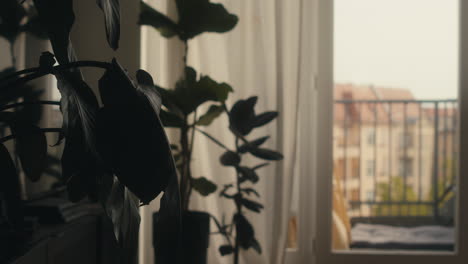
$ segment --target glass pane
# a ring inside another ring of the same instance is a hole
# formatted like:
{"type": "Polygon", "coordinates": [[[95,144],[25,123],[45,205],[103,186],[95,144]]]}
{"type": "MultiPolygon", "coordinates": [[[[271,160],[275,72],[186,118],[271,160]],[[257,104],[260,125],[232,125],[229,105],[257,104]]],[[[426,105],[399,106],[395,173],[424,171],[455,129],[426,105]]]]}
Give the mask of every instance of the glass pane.
{"type": "Polygon", "coordinates": [[[334,145],[332,249],[337,250],[410,250],[453,251],[455,247],[455,190],[457,174],[458,118],[458,70],[459,8],[457,0],[335,0],[334,15],[334,76],[335,80],[334,97],[334,145]]]}

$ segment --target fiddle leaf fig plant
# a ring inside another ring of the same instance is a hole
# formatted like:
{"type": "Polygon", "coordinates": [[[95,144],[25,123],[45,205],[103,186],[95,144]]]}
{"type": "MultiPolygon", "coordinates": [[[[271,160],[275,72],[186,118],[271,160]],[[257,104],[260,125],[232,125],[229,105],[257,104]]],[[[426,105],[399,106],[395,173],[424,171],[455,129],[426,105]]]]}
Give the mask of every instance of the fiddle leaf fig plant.
{"type": "Polygon", "coordinates": [[[260,254],[262,251],[261,246],[255,236],[255,231],[247,216],[250,212],[257,213],[261,213],[264,207],[256,199],[261,196],[252,186],[259,182],[260,179],[256,171],[270,164],[263,162],[253,166],[242,165],[243,158],[247,155],[251,155],[262,160],[269,161],[279,161],[283,159],[283,155],[276,151],[262,147],[265,142],[269,139],[269,136],[265,136],[252,140],[246,138],[254,129],[268,124],[278,116],[278,112],[271,111],[262,113],[257,115],[254,108],[258,99],[256,96],[244,100],[240,100],[236,102],[230,111],[224,106],[224,110],[227,114],[229,118],[229,126],[230,130],[234,136],[236,149],[232,150],[227,147],[213,136],[202,130],[197,130],[226,151],[220,156],[219,161],[223,166],[230,167],[235,170],[235,177],[232,183],[226,184],[223,189],[219,192],[220,197],[234,201],[236,210],[233,214],[231,223],[221,222],[215,218],[215,222],[218,228],[218,233],[223,235],[227,243],[219,247],[219,251],[222,256],[233,254],[235,264],[239,264],[239,249],[247,250],[252,248],[260,254]]]}
{"type": "Polygon", "coordinates": [[[183,211],[188,211],[192,192],[194,190],[203,196],[207,196],[217,190],[217,185],[205,177],[196,177],[192,175],[191,164],[196,128],[208,126],[223,113],[223,105],[233,90],[229,84],[222,82],[218,82],[206,75],[198,74],[196,70],[188,65],[187,60],[189,48],[188,41],[203,33],[209,32],[224,33],[230,31],[236,26],[238,19],[236,15],[229,13],[223,5],[218,3],[213,3],[208,0],[174,0],[177,8],[178,22],[172,19],[152,7],[147,3],[141,2],[141,9],[139,24],[154,27],[163,37],[170,38],[176,36],[183,42],[186,52],[183,59],[184,66],[183,75],[172,89],[157,87],[162,99],[163,108],[160,114],[164,126],[176,128],[180,131],[180,138],[176,148],[172,149],[181,178],[180,190],[183,211]],[[211,103],[206,112],[200,113],[199,109],[203,104],[211,103]]]}
{"type": "MultiPolygon", "coordinates": [[[[47,156],[47,142],[44,133],[60,133],[59,145],[64,140],[64,146],[61,160],[62,174],[66,181],[69,199],[75,202],[86,198],[99,202],[114,225],[114,234],[120,246],[123,263],[135,263],[136,259],[139,224],[139,206],[147,204],[163,192],[160,207],[159,235],[156,239],[158,245],[177,248],[180,218],[180,201],[176,167],[160,117],[162,99],[149,74],[142,70],[136,72],[136,82],[115,59],[111,62],[87,61],[77,61],[69,36],[74,23],[73,0],[33,0],[40,24],[50,40],[54,53],[44,52],[40,59],[37,67],[17,71],[8,69],[0,77],[0,124],[9,126],[12,134],[0,137],[0,163],[5,165],[0,168],[9,176],[3,181],[14,189],[0,188],[9,197],[19,194],[19,189],[15,184],[18,164],[12,161],[11,155],[18,155],[23,169],[28,177],[33,180],[39,179],[43,171],[47,156]],[[61,95],[61,102],[33,100],[14,102],[14,93],[20,93],[27,83],[46,75],[54,75],[61,95]],[[22,107],[60,104],[63,123],[61,128],[39,128],[21,111],[22,107]],[[99,82],[99,95],[95,94],[81,74],[80,67],[90,67],[104,72],[99,82]],[[9,154],[5,142],[15,140],[17,152],[9,154]],[[103,104],[98,104],[98,95],[103,104]]],[[[12,41],[24,25],[21,19],[23,6],[15,0],[5,0],[0,5],[0,35],[12,41]]],[[[103,11],[108,42],[113,49],[117,49],[120,31],[120,9],[118,0],[98,0],[97,5],[103,11]]]]}

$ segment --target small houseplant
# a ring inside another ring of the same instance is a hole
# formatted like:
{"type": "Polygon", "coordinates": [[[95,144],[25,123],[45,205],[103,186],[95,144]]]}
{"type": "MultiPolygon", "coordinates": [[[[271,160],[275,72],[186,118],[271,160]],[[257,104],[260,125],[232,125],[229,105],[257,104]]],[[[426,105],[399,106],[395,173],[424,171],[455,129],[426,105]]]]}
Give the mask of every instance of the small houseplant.
{"type": "MultiPolygon", "coordinates": [[[[206,263],[207,251],[209,236],[209,228],[210,214],[203,212],[189,211],[190,200],[193,189],[203,196],[207,196],[217,190],[217,185],[204,177],[192,175],[191,165],[192,155],[194,148],[195,131],[197,127],[209,126],[224,110],[224,104],[233,88],[226,83],[220,83],[205,75],[197,76],[196,70],[188,65],[187,58],[189,50],[189,40],[205,32],[225,33],[233,29],[238,21],[238,17],[228,12],[222,4],[212,3],[208,0],[175,0],[179,18],[177,22],[145,3],[141,2],[140,24],[150,26],[159,31],[162,36],[167,38],[177,37],[183,42],[185,49],[183,60],[184,68],[183,75],[172,90],[158,87],[165,109],[162,109],[160,114],[163,124],[167,127],[177,128],[180,134],[179,141],[171,144],[181,181],[180,182],[181,203],[183,212],[183,244],[184,252],[183,263],[200,264],[206,263]],[[209,101],[213,102],[205,113],[200,114],[199,107],[209,101]]],[[[163,250],[156,248],[156,261],[165,259],[163,250]]],[[[154,216],[154,222],[157,223],[158,212],[154,216]]],[[[159,235],[155,231],[155,236],[159,235]]]]}
{"type": "MultiPolygon", "coordinates": [[[[0,92],[2,100],[7,98],[9,92],[16,91],[32,80],[51,74],[57,78],[57,85],[61,95],[60,105],[63,117],[63,126],[59,128],[39,128],[13,110],[28,105],[39,105],[56,104],[56,102],[26,101],[14,103],[6,99],[0,110],[0,123],[9,126],[13,134],[0,138],[0,168],[2,172],[2,183],[1,194],[6,197],[8,216],[7,220],[17,232],[21,232],[21,225],[14,221],[23,218],[19,209],[17,167],[4,143],[11,140],[15,140],[23,169],[30,178],[40,177],[44,168],[42,157],[47,153],[47,142],[43,133],[60,133],[60,139],[65,141],[61,160],[63,177],[67,178],[67,187],[70,200],[79,201],[85,197],[100,202],[114,225],[114,233],[122,249],[121,256],[123,263],[135,263],[139,222],[138,206],[147,204],[163,191],[159,229],[158,244],[174,249],[167,252],[172,259],[171,263],[177,263],[177,256],[180,209],[178,186],[175,166],[164,130],[159,119],[161,100],[149,74],[141,70],[137,72],[137,82],[133,81],[118,62],[77,61],[68,35],[74,23],[73,0],[33,0],[34,6],[41,26],[48,34],[54,53],[44,52],[37,67],[18,71],[12,71],[0,77],[0,92]],[[105,71],[99,82],[99,94],[104,106],[98,104],[97,97],[83,78],[80,67],[91,67],[105,71]]],[[[120,35],[120,9],[119,0],[97,0],[98,7],[103,11],[108,42],[113,49],[117,49],[120,35]]],[[[21,4],[16,0],[6,0],[1,3],[0,32],[10,40],[22,29],[21,4]]]]}
{"type": "Polygon", "coordinates": [[[271,161],[278,161],[283,159],[283,155],[276,151],[261,147],[269,138],[269,136],[261,137],[250,141],[245,137],[249,134],[256,128],[263,126],[271,122],[278,116],[278,112],[272,111],[262,113],[257,115],[254,108],[258,98],[255,96],[244,100],[240,100],[236,102],[229,112],[226,106],[223,107],[229,118],[229,128],[234,136],[235,142],[235,149],[231,150],[213,136],[201,130],[197,130],[226,151],[220,157],[220,163],[224,166],[232,167],[235,171],[235,178],[233,183],[225,185],[219,194],[221,197],[232,200],[235,204],[236,210],[230,223],[221,222],[215,219],[215,222],[218,228],[218,233],[224,236],[226,241],[225,245],[220,246],[219,251],[222,256],[233,254],[234,258],[234,264],[239,264],[239,252],[241,247],[246,250],[251,248],[255,250],[260,254],[262,251],[261,246],[255,236],[254,228],[246,216],[247,211],[258,213],[263,209],[263,205],[247,197],[252,196],[259,198],[260,194],[252,187],[247,186],[258,183],[260,179],[256,171],[270,163],[260,163],[252,167],[242,165],[242,159],[244,155],[249,154],[262,160],[271,161]]]}

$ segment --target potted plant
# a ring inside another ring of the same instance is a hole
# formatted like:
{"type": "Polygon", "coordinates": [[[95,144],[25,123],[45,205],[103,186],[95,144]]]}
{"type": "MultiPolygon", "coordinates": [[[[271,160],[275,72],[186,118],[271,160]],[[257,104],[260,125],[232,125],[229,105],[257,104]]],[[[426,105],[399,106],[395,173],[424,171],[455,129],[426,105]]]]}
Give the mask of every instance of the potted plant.
{"type": "Polygon", "coordinates": [[[220,197],[231,200],[235,203],[236,210],[230,223],[221,222],[215,219],[215,222],[218,229],[218,234],[225,236],[226,244],[219,247],[219,251],[222,256],[233,254],[233,258],[235,264],[239,264],[239,252],[241,248],[246,250],[251,248],[261,254],[262,250],[260,245],[255,236],[253,225],[248,221],[247,212],[251,212],[260,213],[264,206],[249,197],[255,197],[259,199],[260,195],[251,185],[258,183],[260,179],[256,172],[259,169],[269,165],[269,163],[260,163],[254,166],[248,166],[242,165],[242,160],[245,155],[249,154],[257,158],[268,161],[278,161],[283,159],[283,155],[276,151],[261,147],[269,138],[269,136],[261,137],[250,141],[246,138],[254,129],[265,125],[271,122],[278,116],[278,112],[272,111],[256,114],[254,109],[258,98],[255,96],[244,100],[240,100],[235,103],[229,112],[226,106],[224,109],[229,118],[229,128],[234,136],[235,144],[235,149],[231,150],[213,136],[201,130],[197,130],[226,151],[220,157],[220,162],[223,166],[232,167],[235,171],[235,178],[233,183],[225,185],[223,189],[219,192],[220,197]]]}
{"type": "MultiPolygon", "coordinates": [[[[194,146],[195,131],[197,127],[209,126],[224,110],[224,104],[233,88],[226,83],[220,83],[205,75],[198,75],[195,69],[188,66],[187,57],[189,50],[189,40],[194,38],[205,32],[225,33],[233,29],[238,21],[237,16],[229,13],[222,4],[212,3],[208,0],[175,0],[179,20],[174,21],[142,1],[139,24],[151,26],[158,31],[165,38],[178,37],[183,43],[185,47],[185,53],[183,59],[184,73],[173,89],[158,87],[165,108],[161,110],[160,116],[164,125],[178,129],[180,136],[179,140],[171,145],[180,177],[180,186],[183,230],[182,235],[184,253],[182,263],[201,264],[206,263],[209,234],[209,227],[210,215],[205,212],[196,212],[189,209],[191,195],[193,190],[204,196],[214,193],[217,189],[216,185],[206,178],[192,175],[191,163],[194,146]],[[207,111],[201,114],[199,110],[200,106],[208,102],[212,102],[207,111]]],[[[165,259],[165,249],[155,247],[156,262],[165,259]]],[[[159,213],[154,213],[154,224],[158,223],[159,213]]],[[[153,236],[158,236],[157,230],[153,236]]]]}
{"type": "MultiPolygon", "coordinates": [[[[67,187],[70,200],[77,201],[87,197],[92,200],[100,202],[114,226],[114,234],[122,249],[120,253],[123,263],[135,263],[136,259],[139,222],[138,206],[147,204],[162,192],[158,242],[170,248],[178,248],[178,238],[180,215],[179,193],[175,166],[167,139],[159,117],[161,100],[150,75],[142,70],[138,71],[135,82],[115,59],[111,62],[87,61],[77,61],[68,35],[74,23],[73,0],[33,0],[41,26],[45,29],[55,54],[48,52],[43,53],[37,67],[7,73],[0,78],[0,93],[2,99],[7,98],[9,92],[16,91],[32,80],[48,75],[55,75],[61,96],[60,104],[64,125],[60,128],[39,128],[27,118],[23,118],[16,109],[29,105],[39,105],[56,104],[56,102],[27,100],[17,103],[11,103],[7,100],[0,110],[0,123],[9,126],[12,134],[0,138],[0,162],[2,173],[2,195],[6,196],[7,206],[10,218],[6,220],[20,232],[21,226],[17,226],[15,219],[22,219],[17,189],[17,165],[12,160],[11,154],[5,146],[5,141],[15,141],[23,169],[30,178],[40,177],[44,168],[42,157],[47,153],[47,142],[43,133],[59,133],[64,145],[61,161],[63,177],[67,178],[67,187]],[[105,70],[99,82],[99,96],[103,103],[101,107],[98,103],[97,97],[83,78],[80,71],[80,67],[90,67],[105,70]]],[[[97,0],[98,7],[104,12],[106,30],[109,44],[114,49],[118,49],[120,9],[118,0],[97,0]]],[[[4,18],[8,16],[7,22],[19,21],[17,16],[21,7],[16,0],[2,1],[0,32],[17,33],[19,29],[6,24],[4,18]],[[6,26],[14,32],[5,31],[6,26]]],[[[172,263],[176,263],[177,257],[174,250],[170,250],[172,263]]]]}

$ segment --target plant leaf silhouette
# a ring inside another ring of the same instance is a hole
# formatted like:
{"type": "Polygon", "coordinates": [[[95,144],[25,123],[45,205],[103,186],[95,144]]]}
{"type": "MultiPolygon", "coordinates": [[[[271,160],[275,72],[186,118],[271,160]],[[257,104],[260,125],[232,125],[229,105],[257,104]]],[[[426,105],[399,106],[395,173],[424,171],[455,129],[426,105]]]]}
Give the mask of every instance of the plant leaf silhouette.
{"type": "Polygon", "coordinates": [[[264,143],[270,138],[269,136],[265,136],[254,140],[244,144],[239,147],[238,151],[241,153],[245,153],[249,151],[250,149],[259,147],[260,146],[264,143]]]}
{"type": "Polygon", "coordinates": [[[259,127],[264,125],[267,124],[273,120],[278,116],[278,112],[272,111],[271,112],[267,112],[257,115],[254,119],[252,125],[255,127],[259,127]]]}
{"type": "Polygon", "coordinates": [[[240,163],[241,159],[240,155],[237,154],[237,153],[230,151],[226,151],[221,155],[220,160],[221,164],[222,164],[225,166],[236,166],[240,163]]]}
{"type": "Polygon", "coordinates": [[[258,198],[260,197],[260,195],[255,189],[251,188],[244,188],[240,190],[248,195],[253,194],[258,198]]]}
{"type": "Polygon", "coordinates": [[[104,107],[99,111],[98,134],[98,143],[100,152],[107,165],[123,184],[146,205],[168,186],[170,178],[176,177],[176,169],[172,157],[168,141],[156,110],[158,106],[153,104],[151,100],[144,94],[153,92],[157,96],[156,89],[148,89],[144,91],[132,81],[125,71],[114,59],[112,65],[104,74],[99,82],[99,89],[104,107]]]}
{"type": "Polygon", "coordinates": [[[222,106],[215,105],[211,105],[205,114],[200,117],[196,123],[197,125],[204,126],[209,126],[216,118],[222,114],[224,110],[222,106]]]}
{"type": "Polygon", "coordinates": [[[242,180],[247,180],[252,182],[253,183],[257,183],[259,179],[259,178],[256,172],[252,169],[247,167],[239,166],[238,169],[242,176],[242,180]]]}
{"type": "Polygon", "coordinates": [[[254,238],[250,240],[251,247],[256,251],[257,251],[258,254],[261,254],[262,253],[262,249],[258,241],[254,238]]]}
{"type": "Polygon", "coordinates": [[[119,45],[120,33],[120,0],[96,0],[99,7],[103,12],[104,16],[107,40],[112,49],[117,50],[119,45]]]}
{"type": "Polygon", "coordinates": [[[100,166],[97,159],[98,158],[97,151],[95,146],[96,142],[96,117],[99,106],[95,96],[90,87],[77,74],[66,71],[56,73],[59,91],[61,92],[61,109],[63,117],[63,133],[66,139],[64,149],[62,155],[62,173],[67,183],[67,187],[70,200],[75,202],[84,198],[84,194],[93,194],[96,188],[96,182],[101,172],[100,166]]]}
{"type": "Polygon", "coordinates": [[[253,227],[250,222],[246,219],[244,215],[237,213],[234,216],[234,221],[236,225],[236,229],[238,238],[239,238],[240,246],[245,249],[246,249],[250,248],[251,244],[250,240],[254,239],[254,235],[255,236],[253,227]]]}
{"type": "Polygon", "coordinates": [[[207,196],[212,193],[216,192],[217,188],[216,184],[209,180],[204,177],[199,177],[201,178],[193,178],[192,181],[192,186],[194,190],[195,190],[203,196],[207,196]]]}
{"type": "Polygon", "coordinates": [[[257,213],[260,213],[261,209],[263,209],[263,205],[260,204],[254,201],[248,199],[242,198],[240,200],[243,206],[244,206],[248,209],[257,213]]]}
{"type": "Polygon", "coordinates": [[[237,101],[231,109],[229,116],[230,122],[230,128],[234,133],[238,133],[242,135],[246,135],[250,133],[253,129],[252,122],[255,118],[255,112],[254,108],[257,102],[258,97],[254,96],[249,98],[245,100],[241,100],[237,101]]]}
{"type": "Polygon", "coordinates": [[[192,112],[202,104],[208,101],[224,102],[227,99],[229,92],[232,92],[232,88],[226,83],[218,83],[207,76],[202,76],[197,82],[197,73],[192,67],[186,67],[185,72],[186,78],[177,82],[175,90],[166,90],[160,93],[167,102],[163,102],[166,107],[171,108],[170,102],[175,105],[186,115],[192,112]]]}
{"type": "Polygon", "coordinates": [[[235,27],[238,21],[237,16],[229,13],[222,4],[216,3],[212,3],[208,0],[176,0],[177,8],[179,16],[178,24],[182,31],[181,38],[183,40],[192,38],[204,32],[216,32],[221,33],[229,31],[235,27]]]}
{"type": "Polygon", "coordinates": [[[162,122],[165,127],[182,127],[184,123],[184,121],[176,115],[174,113],[165,111],[161,109],[160,114],[160,118],[162,122]]]}
{"type": "Polygon", "coordinates": [[[266,160],[278,161],[283,159],[283,155],[280,153],[272,150],[261,148],[253,148],[255,149],[250,149],[249,152],[253,155],[259,158],[266,160]]]}
{"type": "Polygon", "coordinates": [[[25,174],[30,180],[35,181],[39,180],[47,165],[47,141],[44,133],[36,126],[28,124],[19,124],[12,124],[12,131],[16,136],[16,140],[15,140],[19,158],[25,174]]]}
{"type": "Polygon", "coordinates": [[[2,0],[0,4],[0,35],[6,39],[11,43],[13,43],[21,31],[21,20],[25,17],[26,13],[23,7],[19,4],[17,0],[2,0]]]}
{"type": "Polygon", "coordinates": [[[105,211],[113,223],[115,236],[122,251],[120,255],[122,259],[122,263],[134,263],[137,255],[138,233],[140,221],[139,210],[139,202],[137,197],[132,193],[125,186],[119,182],[117,178],[113,176],[113,183],[108,198],[104,204],[105,211]]]}
{"type": "Polygon", "coordinates": [[[223,256],[230,254],[232,254],[234,252],[234,248],[230,245],[222,245],[224,246],[220,246],[219,249],[220,254],[223,256]]]}
{"type": "Polygon", "coordinates": [[[60,64],[64,64],[73,60],[74,52],[70,42],[69,35],[75,19],[73,8],[73,0],[33,0],[39,16],[41,23],[47,31],[56,57],[60,64]]]}

